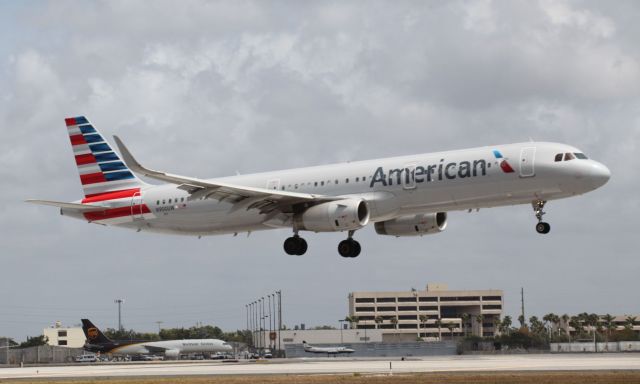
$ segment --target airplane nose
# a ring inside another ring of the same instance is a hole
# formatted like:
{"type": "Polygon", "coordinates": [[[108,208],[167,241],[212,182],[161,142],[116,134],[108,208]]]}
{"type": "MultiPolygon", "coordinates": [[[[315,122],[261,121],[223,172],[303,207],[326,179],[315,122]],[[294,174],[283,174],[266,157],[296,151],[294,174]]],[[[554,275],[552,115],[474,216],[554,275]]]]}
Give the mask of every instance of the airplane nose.
{"type": "Polygon", "coordinates": [[[594,161],[589,170],[588,175],[589,179],[593,182],[594,186],[597,188],[607,183],[611,176],[610,170],[603,164],[594,161]]]}

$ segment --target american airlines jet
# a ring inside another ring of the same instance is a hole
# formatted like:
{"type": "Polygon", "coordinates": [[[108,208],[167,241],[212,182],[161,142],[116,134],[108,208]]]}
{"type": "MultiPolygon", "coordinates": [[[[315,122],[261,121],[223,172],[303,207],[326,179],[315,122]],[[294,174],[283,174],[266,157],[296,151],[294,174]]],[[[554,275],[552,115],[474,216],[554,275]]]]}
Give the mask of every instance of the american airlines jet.
{"type": "Polygon", "coordinates": [[[362,249],[353,237],[355,232],[373,222],[377,234],[401,237],[439,233],[447,227],[447,212],[530,203],[537,221],[536,232],[543,234],[549,233],[550,225],[542,220],[547,201],[580,195],[598,188],[610,179],[610,171],[606,166],[588,158],[581,150],[565,144],[542,142],[528,142],[354,162],[210,179],[182,176],[146,168],[136,160],[118,137],[113,136],[122,156],[122,160],[92,124],[83,116],[65,119],[84,194],[84,199],[70,203],[45,200],[28,200],[29,202],[59,207],[61,214],[97,224],[123,227],[141,231],[200,236],[246,232],[277,228],[290,228],[294,234],[284,241],[284,251],[290,255],[304,255],[308,244],[300,235],[300,231],[323,232],[347,232],[347,238],[338,244],[338,253],[344,257],[357,257],[362,249]],[[136,174],[166,183],[151,186],[139,179],[136,174]]]}

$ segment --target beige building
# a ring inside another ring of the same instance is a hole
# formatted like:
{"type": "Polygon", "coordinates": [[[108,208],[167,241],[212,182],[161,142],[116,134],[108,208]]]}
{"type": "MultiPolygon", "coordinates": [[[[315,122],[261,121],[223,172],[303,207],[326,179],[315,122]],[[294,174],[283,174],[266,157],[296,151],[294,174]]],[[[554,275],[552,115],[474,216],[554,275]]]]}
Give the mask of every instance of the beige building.
{"type": "Polygon", "coordinates": [[[53,346],[60,346],[74,348],[81,348],[85,343],[86,338],[81,327],[63,327],[62,325],[58,320],[53,327],[43,329],[43,335],[48,338],[47,344],[53,346]]]}
{"type": "Polygon", "coordinates": [[[503,290],[449,290],[446,284],[428,284],[425,290],[397,291],[393,292],[353,292],[349,294],[349,315],[358,319],[352,326],[357,329],[383,330],[382,338],[384,342],[414,341],[419,338],[423,340],[445,340],[465,335],[492,336],[497,332],[495,322],[501,318],[503,307],[503,290]]]}

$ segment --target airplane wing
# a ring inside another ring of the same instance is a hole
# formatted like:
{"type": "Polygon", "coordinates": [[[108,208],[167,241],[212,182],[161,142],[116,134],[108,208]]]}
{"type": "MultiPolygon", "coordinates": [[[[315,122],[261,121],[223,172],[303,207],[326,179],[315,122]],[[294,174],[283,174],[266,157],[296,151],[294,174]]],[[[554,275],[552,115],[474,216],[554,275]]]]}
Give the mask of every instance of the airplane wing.
{"type": "Polygon", "coordinates": [[[166,352],[168,348],[155,346],[144,344],[141,346],[144,347],[146,349],[148,353],[154,354],[158,353],[162,353],[166,352]]]}
{"type": "Polygon", "coordinates": [[[243,209],[259,209],[261,213],[269,213],[275,210],[285,213],[292,213],[294,205],[304,203],[316,204],[329,201],[339,200],[342,198],[331,196],[301,193],[242,186],[218,182],[212,182],[196,178],[176,175],[149,169],[141,165],[131,154],[124,144],[118,137],[114,136],[115,141],[127,166],[133,171],[148,177],[178,185],[179,189],[185,190],[191,194],[190,199],[207,198],[215,199],[219,201],[227,200],[233,203],[237,203],[233,210],[243,209]]]}
{"type": "Polygon", "coordinates": [[[108,207],[73,203],[45,200],[29,199],[25,202],[36,204],[52,206],[69,210],[74,210],[82,213],[85,212],[89,212],[102,211],[109,208],[108,207]]]}

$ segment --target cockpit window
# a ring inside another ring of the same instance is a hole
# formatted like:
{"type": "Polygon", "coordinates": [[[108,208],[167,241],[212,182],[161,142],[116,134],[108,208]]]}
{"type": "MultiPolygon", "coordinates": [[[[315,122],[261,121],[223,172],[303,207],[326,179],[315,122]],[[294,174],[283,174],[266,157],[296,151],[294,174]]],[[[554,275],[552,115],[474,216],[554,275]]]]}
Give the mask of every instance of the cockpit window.
{"type": "Polygon", "coordinates": [[[574,153],[575,157],[578,159],[588,159],[588,157],[582,153],[574,153]]]}
{"type": "Polygon", "coordinates": [[[563,157],[563,154],[561,153],[559,153],[555,155],[555,162],[559,162],[562,161],[563,157]]]}
{"type": "Polygon", "coordinates": [[[575,156],[571,153],[565,153],[564,160],[565,161],[567,161],[575,159],[575,156]]]}

